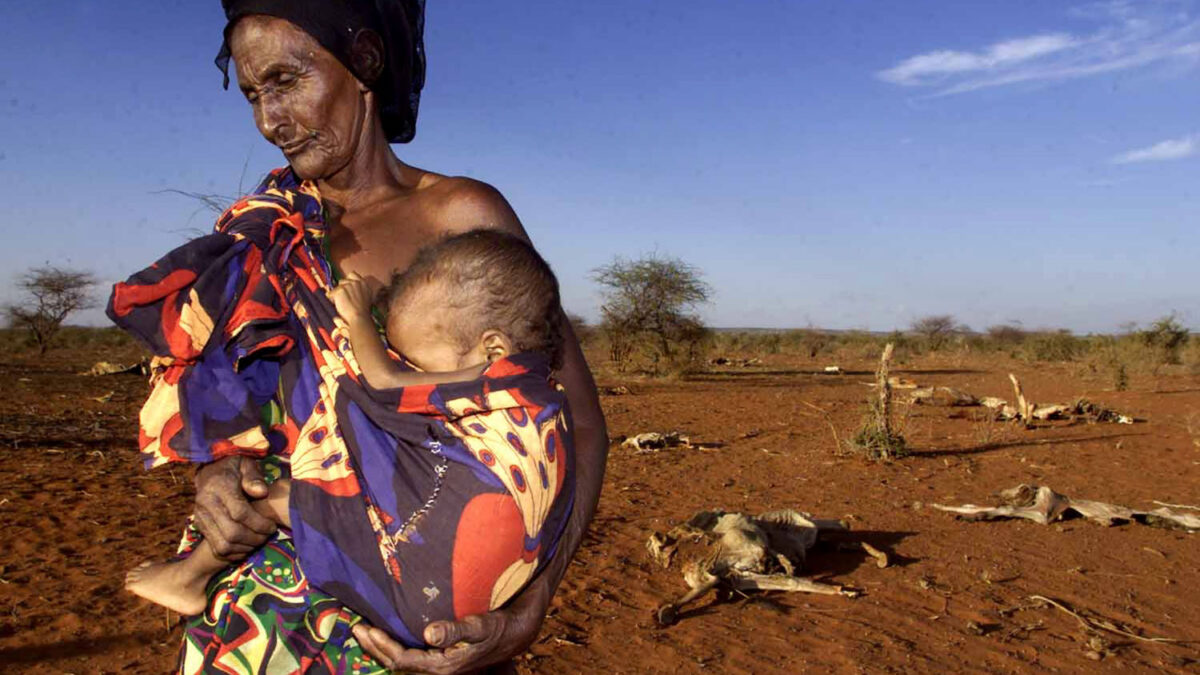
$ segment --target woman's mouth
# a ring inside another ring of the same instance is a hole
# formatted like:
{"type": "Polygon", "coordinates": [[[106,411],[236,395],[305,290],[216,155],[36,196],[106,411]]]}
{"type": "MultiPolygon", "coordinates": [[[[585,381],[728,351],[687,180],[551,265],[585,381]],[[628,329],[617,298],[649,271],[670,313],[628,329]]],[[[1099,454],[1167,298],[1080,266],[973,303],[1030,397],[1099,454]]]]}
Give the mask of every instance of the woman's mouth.
{"type": "Polygon", "coordinates": [[[284,155],[289,157],[298,153],[304,149],[304,147],[308,145],[312,138],[305,138],[305,139],[279,146],[284,155]]]}

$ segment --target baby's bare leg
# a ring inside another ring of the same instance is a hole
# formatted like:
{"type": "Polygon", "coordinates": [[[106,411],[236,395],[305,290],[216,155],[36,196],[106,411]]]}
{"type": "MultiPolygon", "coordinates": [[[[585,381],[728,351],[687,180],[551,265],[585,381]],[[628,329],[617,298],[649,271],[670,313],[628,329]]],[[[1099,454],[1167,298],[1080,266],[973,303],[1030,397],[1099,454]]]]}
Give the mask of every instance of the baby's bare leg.
{"type": "Polygon", "coordinates": [[[125,590],[187,616],[199,614],[204,611],[207,603],[205,588],[210,577],[227,566],[228,562],[218,558],[207,541],[202,541],[188,557],[178,561],[156,562],[146,561],[126,574],[125,590]]]}
{"type": "Polygon", "coordinates": [[[290,529],[291,525],[288,504],[290,492],[290,479],[279,479],[270,485],[268,496],[263,499],[252,502],[252,506],[261,514],[272,520],[278,525],[290,529]]]}
{"type": "MultiPolygon", "coordinates": [[[[218,558],[207,541],[202,541],[187,558],[177,561],[143,563],[127,574],[125,588],[132,593],[185,615],[197,615],[204,611],[207,601],[205,590],[208,580],[215,574],[228,566],[229,562],[218,558]]],[[[290,518],[288,514],[288,497],[290,490],[290,481],[283,479],[272,484],[267,498],[252,502],[252,506],[260,513],[285,527],[290,527],[290,518]]]]}

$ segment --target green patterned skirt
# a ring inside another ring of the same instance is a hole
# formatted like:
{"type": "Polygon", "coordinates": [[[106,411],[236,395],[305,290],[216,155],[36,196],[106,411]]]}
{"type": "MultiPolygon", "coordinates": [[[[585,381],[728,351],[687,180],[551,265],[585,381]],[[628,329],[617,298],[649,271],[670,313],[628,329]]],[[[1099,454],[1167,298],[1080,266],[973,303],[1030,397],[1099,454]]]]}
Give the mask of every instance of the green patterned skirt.
{"type": "MultiPolygon", "coordinates": [[[[215,576],[208,585],[209,603],[205,613],[187,621],[179,661],[179,672],[186,675],[203,673],[252,674],[328,673],[340,675],[362,675],[388,672],[363,651],[350,631],[361,619],[331,596],[309,585],[298,563],[292,539],[282,531],[240,563],[215,576]]],[[[179,548],[180,556],[188,554],[202,539],[190,521],[179,548]]],[[[262,463],[269,483],[285,473],[288,467],[281,461],[270,457],[262,463]]]]}

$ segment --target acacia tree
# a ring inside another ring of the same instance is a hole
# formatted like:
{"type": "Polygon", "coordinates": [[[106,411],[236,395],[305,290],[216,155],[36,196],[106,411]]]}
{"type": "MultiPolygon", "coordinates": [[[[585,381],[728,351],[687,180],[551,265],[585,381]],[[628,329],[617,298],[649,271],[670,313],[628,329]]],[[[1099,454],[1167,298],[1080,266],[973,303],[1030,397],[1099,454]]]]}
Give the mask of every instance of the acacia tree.
{"type": "Polygon", "coordinates": [[[630,261],[618,258],[611,263],[593,270],[593,279],[603,287],[604,303],[601,309],[602,319],[600,328],[609,340],[610,358],[623,368],[636,353],[646,356],[651,370],[657,373],[662,365],[694,360],[699,357],[700,346],[706,335],[706,329],[695,312],[697,306],[708,301],[711,295],[711,287],[701,279],[701,273],[697,268],[676,258],[653,255],[630,261]]]}
{"type": "Polygon", "coordinates": [[[930,315],[913,320],[910,326],[911,330],[924,337],[931,352],[940,349],[954,334],[967,332],[969,328],[965,325],[957,323],[953,315],[930,315]]]}
{"type": "Polygon", "coordinates": [[[38,346],[40,354],[45,354],[66,317],[76,311],[94,306],[94,300],[90,294],[92,288],[97,282],[93,274],[85,271],[71,270],[48,265],[43,267],[31,268],[18,277],[17,286],[28,296],[23,303],[7,305],[4,309],[11,326],[28,328],[38,346]]]}

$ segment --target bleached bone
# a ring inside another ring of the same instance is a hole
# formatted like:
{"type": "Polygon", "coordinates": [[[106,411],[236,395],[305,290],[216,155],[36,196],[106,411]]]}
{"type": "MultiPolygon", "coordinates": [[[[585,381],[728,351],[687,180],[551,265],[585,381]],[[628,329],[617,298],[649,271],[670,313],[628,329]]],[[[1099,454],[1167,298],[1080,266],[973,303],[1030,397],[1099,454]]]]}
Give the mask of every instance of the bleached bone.
{"type": "Polygon", "coordinates": [[[980,405],[993,410],[999,410],[1009,405],[1006,400],[996,397],[985,397],[980,400],[980,405]]]}
{"type": "Polygon", "coordinates": [[[629,437],[622,442],[622,447],[631,449],[639,453],[656,452],[664,448],[681,447],[691,447],[690,438],[678,432],[661,433],[657,432],[646,432],[629,437]]]}
{"type": "Polygon", "coordinates": [[[1028,425],[1032,420],[1032,412],[1035,406],[1025,398],[1021,385],[1016,375],[1010,372],[1009,377],[1013,385],[1017,404],[1016,406],[1019,417],[1028,425]]]}
{"type": "Polygon", "coordinates": [[[95,363],[89,370],[78,373],[78,375],[89,376],[98,376],[122,374],[148,374],[148,363],[145,359],[128,365],[103,361],[95,363]]]}
{"type": "Polygon", "coordinates": [[[947,506],[932,504],[933,508],[953,513],[965,519],[974,520],[987,520],[1013,518],[1023,518],[1042,524],[1048,524],[1062,519],[1072,512],[1086,519],[1106,526],[1133,521],[1152,526],[1193,531],[1200,530],[1200,516],[1163,507],[1150,511],[1142,511],[1119,505],[1082,499],[1073,499],[1055,492],[1045,485],[1041,487],[1023,484],[1000,493],[1002,504],[992,507],[969,504],[961,506],[947,506]]]}

